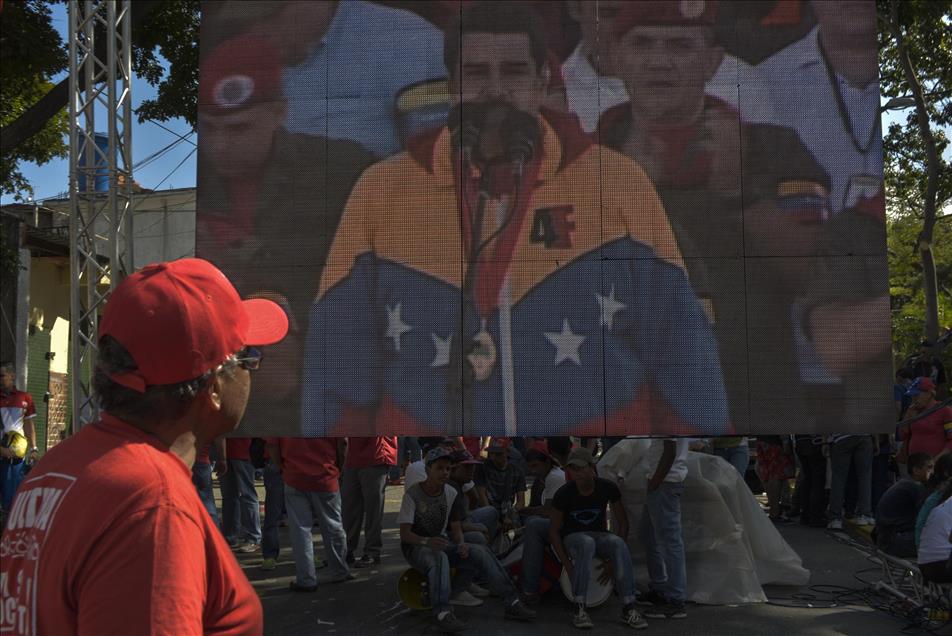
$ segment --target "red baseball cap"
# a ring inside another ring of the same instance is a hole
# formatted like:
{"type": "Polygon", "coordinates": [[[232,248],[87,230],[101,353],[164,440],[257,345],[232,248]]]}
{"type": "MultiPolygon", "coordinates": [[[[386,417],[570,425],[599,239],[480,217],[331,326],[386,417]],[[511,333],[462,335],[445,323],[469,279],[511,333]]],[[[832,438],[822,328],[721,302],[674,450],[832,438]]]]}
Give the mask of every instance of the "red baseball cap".
{"type": "Polygon", "coordinates": [[[715,22],[717,11],[717,0],[653,0],[623,3],[620,11],[614,20],[613,29],[616,36],[620,37],[636,26],[712,26],[715,22]]]}
{"type": "Polygon", "coordinates": [[[263,37],[248,35],[230,39],[217,46],[200,64],[199,105],[202,113],[217,115],[237,112],[252,105],[284,99],[281,86],[282,68],[281,57],[278,51],[263,37]]]}
{"type": "Polygon", "coordinates": [[[270,345],[283,339],[288,329],[288,317],[278,304],[266,299],[242,300],[232,284],[218,268],[203,259],[188,258],[146,266],[129,276],[119,284],[109,297],[99,325],[99,337],[110,336],[126,349],[137,365],[137,370],[110,376],[113,381],[142,393],[148,386],[173,384],[197,378],[220,364],[247,345],[270,345]]]}
{"type": "Polygon", "coordinates": [[[928,392],[935,393],[936,389],[935,385],[931,378],[923,376],[915,379],[909,386],[905,395],[911,396],[915,396],[921,393],[926,393],[928,392]]]}

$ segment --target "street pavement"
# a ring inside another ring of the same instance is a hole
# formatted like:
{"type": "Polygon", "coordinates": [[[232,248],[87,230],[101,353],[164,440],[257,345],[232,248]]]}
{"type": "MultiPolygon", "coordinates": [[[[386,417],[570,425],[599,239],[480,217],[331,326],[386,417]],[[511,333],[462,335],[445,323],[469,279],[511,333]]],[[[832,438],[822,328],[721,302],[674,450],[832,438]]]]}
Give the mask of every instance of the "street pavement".
{"type": "MultiPolygon", "coordinates": [[[[863,579],[875,581],[878,575],[862,551],[838,540],[823,530],[791,524],[781,527],[781,532],[811,572],[810,585],[804,589],[772,586],[765,589],[771,603],[736,606],[688,606],[688,618],[681,620],[650,620],[646,632],[674,636],[727,635],[738,636],[799,634],[804,636],[841,634],[871,636],[899,634],[906,623],[867,606],[831,603],[841,588],[860,589],[868,587],[853,575],[859,572],[863,579]]],[[[266,636],[327,634],[356,635],[397,634],[438,634],[431,624],[429,612],[413,612],[401,604],[397,596],[397,579],[407,567],[400,551],[396,515],[404,488],[387,487],[383,558],[379,568],[356,570],[357,580],[323,586],[313,594],[291,592],[287,587],[294,576],[294,567],[285,527],[281,532],[281,553],[276,571],[260,571],[261,555],[239,555],[240,562],[263,602],[266,636]]],[[[570,623],[571,607],[558,590],[551,591],[537,607],[540,616],[532,623],[525,624],[504,620],[501,600],[489,597],[481,608],[456,608],[457,616],[470,625],[466,633],[482,636],[542,634],[556,636],[579,633],[570,623]]],[[[621,607],[616,597],[590,612],[598,633],[627,633],[631,629],[619,623],[621,607]]],[[[315,555],[323,555],[319,533],[315,535],[315,555]]],[[[636,571],[636,578],[644,580],[646,573],[636,571]]]]}

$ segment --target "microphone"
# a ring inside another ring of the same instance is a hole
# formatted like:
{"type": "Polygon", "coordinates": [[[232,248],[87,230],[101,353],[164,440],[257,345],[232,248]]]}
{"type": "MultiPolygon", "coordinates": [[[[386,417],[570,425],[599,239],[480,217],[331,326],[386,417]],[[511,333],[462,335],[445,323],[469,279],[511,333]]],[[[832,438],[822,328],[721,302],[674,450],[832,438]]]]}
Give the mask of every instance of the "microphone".
{"type": "Polygon", "coordinates": [[[535,117],[523,111],[513,108],[504,121],[502,127],[503,136],[506,141],[506,155],[517,175],[521,176],[524,165],[531,161],[541,140],[541,130],[535,117]]]}
{"type": "Polygon", "coordinates": [[[485,109],[481,104],[467,103],[460,103],[452,108],[449,114],[448,120],[450,128],[452,144],[452,148],[459,148],[464,163],[471,163],[480,143],[482,123],[485,116],[485,109]]]}

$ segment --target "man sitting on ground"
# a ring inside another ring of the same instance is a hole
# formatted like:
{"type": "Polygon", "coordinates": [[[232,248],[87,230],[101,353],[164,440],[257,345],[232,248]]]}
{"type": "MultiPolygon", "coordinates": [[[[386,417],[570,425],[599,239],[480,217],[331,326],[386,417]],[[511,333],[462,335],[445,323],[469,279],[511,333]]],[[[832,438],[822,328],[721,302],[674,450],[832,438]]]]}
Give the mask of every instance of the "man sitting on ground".
{"type": "Polygon", "coordinates": [[[472,596],[467,590],[476,575],[485,580],[490,590],[505,600],[505,618],[524,621],[535,617],[535,612],[522,604],[514,587],[497,559],[485,546],[465,543],[461,526],[462,512],[457,491],[447,483],[452,469],[451,452],[438,446],[426,455],[427,479],[406,489],[397,519],[400,528],[401,548],[408,563],[427,577],[431,603],[438,628],[447,633],[456,633],[464,630],[467,626],[454,615],[451,605],[480,606],[483,601],[472,596]],[[450,568],[458,570],[456,576],[451,579],[450,568]]]}
{"type": "Polygon", "coordinates": [[[558,490],[554,497],[549,539],[572,583],[573,600],[577,604],[572,624],[579,629],[592,629],[593,624],[586,610],[587,591],[593,559],[597,556],[609,562],[615,581],[615,588],[623,603],[622,622],[635,629],[644,629],[648,624],[635,608],[635,585],[632,561],[626,541],[629,529],[627,515],[621,501],[621,493],[613,482],[596,476],[594,460],[589,450],[581,447],[571,450],[567,465],[573,479],[558,490]],[[614,517],[613,533],[608,531],[608,512],[609,503],[614,517]]]}
{"type": "Polygon", "coordinates": [[[916,556],[914,533],[918,510],[924,497],[924,485],[929,479],[934,465],[931,456],[925,453],[913,453],[908,457],[907,464],[909,476],[896,483],[884,493],[876,509],[876,525],[872,534],[877,546],[886,553],[903,558],[916,556]]]}
{"type": "Polygon", "coordinates": [[[518,518],[510,513],[521,511],[525,506],[526,479],[524,472],[509,459],[509,445],[506,439],[494,438],[487,450],[488,456],[476,473],[475,481],[480,507],[491,506],[497,510],[504,526],[518,518]]]}
{"type": "Polygon", "coordinates": [[[521,582],[522,591],[527,602],[531,604],[539,602],[539,587],[546,546],[549,545],[550,517],[552,510],[552,501],[556,493],[566,482],[565,472],[554,464],[552,457],[539,446],[528,450],[526,454],[526,460],[530,473],[535,477],[530,496],[530,506],[523,511],[529,516],[525,519],[523,535],[523,560],[521,582]]]}

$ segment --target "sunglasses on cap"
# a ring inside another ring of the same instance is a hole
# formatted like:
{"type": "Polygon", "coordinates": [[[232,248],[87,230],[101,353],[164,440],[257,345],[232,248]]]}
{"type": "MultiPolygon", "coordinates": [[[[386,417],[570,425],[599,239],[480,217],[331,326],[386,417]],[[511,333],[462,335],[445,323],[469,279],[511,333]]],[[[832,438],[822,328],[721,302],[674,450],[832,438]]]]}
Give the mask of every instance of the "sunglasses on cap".
{"type": "Polygon", "coordinates": [[[260,366],[263,355],[262,351],[254,347],[248,346],[236,353],[233,360],[237,365],[246,370],[250,371],[257,370],[260,366]]]}

